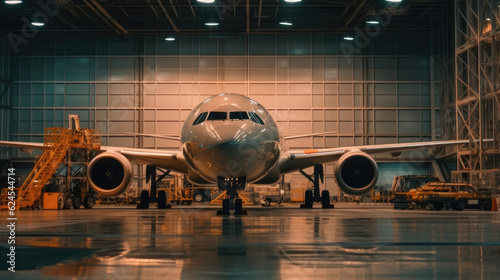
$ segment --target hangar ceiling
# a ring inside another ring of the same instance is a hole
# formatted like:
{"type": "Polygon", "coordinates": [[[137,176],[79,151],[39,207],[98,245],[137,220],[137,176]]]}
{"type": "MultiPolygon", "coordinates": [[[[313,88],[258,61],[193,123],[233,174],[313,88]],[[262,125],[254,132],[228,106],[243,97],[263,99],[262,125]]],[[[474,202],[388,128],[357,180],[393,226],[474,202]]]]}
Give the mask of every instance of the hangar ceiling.
{"type": "Polygon", "coordinates": [[[301,32],[345,32],[360,28],[368,28],[366,21],[372,17],[383,13],[385,18],[390,14],[390,19],[384,27],[385,32],[403,29],[426,29],[435,28],[441,21],[444,15],[449,15],[452,10],[453,1],[439,0],[404,0],[398,4],[382,0],[306,0],[296,3],[289,3],[284,0],[217,0],[213,3],[202,3],[197,0],[125,0],[119,1],[97,0],[44,0],[40,1],[26,0],[22,4],[10,5],[2,1],[0,12],[0,32],[16,32],[31,27],[28,21],[37,20],[45,21],[45,26],[37,27],[39,31],[52,32],[101,32],[115,34],[152,33],[212,33],[216,32],[227,33],[263,33],[267,32],[278,33],[301,32]],[[215,26],[207,26],[206,22],[214,22],[220,24],[215,26]],[[281,25],[283,21],[289,22],[293,25],[281,25]],[[45,7],[39,3],[47,3],[45,7]]]}

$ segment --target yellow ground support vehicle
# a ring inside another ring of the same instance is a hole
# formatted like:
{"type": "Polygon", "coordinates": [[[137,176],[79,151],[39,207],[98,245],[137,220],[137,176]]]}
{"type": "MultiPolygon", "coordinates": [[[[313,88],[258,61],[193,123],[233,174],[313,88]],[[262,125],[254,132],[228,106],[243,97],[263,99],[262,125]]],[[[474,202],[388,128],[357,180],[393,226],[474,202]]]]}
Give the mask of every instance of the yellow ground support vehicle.
{"type": "Polygon", "coordinates": [[[457,183],[430,182],[418,189],[411,190],[405,193],[399,193],[396,195],[399,203],[407,202],[407,208],[424,207],[428,210],[438,210],[451,208],[460,211],[464,209],[479,209],[489,211],[491,211],[492,205],[492,198],[489,196],[483,195],[477,192],[470,184],[457,183]]]}

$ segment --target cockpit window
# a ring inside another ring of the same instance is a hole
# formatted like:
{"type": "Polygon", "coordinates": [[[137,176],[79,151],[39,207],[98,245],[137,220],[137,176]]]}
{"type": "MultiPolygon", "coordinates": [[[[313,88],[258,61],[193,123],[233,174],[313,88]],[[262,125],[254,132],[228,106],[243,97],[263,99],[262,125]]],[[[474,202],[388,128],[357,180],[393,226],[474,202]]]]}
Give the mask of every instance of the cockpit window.
{"type": "Polygon", "coordinates": [[[244,120],[249,119],[247,112],[243,111],[236,111],[234,112],[230,112],[230,119],[233,120],[244,120]]]}
{"type": "Polygon", "coordinates": [[[263,120],[255,113],[253,112],[248,112],[249,115],[251,120],[256,123],[261,125],[265,125],[264,124],[263,120]]]}
{"type": "Polygon", "coordinates": [[[227,118],[227,112],[221,112],[213,111],[209,113],[207,120],[226,120],[227,118]]]}
{"type": "Polygon", "coordinates": [[[198,117],[197,117],[193,123],[193,125],[197,125],[202,123],[204,122],[206,118],[208,113],[206,112],[201,113],[198,117]]]}

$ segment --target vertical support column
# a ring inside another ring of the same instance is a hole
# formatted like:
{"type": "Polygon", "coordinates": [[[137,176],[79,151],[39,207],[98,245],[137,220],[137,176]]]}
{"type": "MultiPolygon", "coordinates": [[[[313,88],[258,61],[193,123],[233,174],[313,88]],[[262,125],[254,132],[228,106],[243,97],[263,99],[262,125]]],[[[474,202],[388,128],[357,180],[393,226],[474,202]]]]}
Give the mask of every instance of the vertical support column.
{"type": "Polygon", "coordinates": [[[460,181],[472,183],[476,187],[493,189],[495,173],[498,173],[497,167],[498,157],[495,152],[498,148],[498,141],[492,142],[482,142],[486,139],[498,139],[497,132],[497,125],[499,117],[495,114],[495,108],[498,104],[498,96],[500,92],[500,85],[496,85],[500,72],[497,66],[498,48],[500,41],[500,20],[498,16],[498,2],[493,0],[460,0],[455,2],[455,79],[456,131],[457,140],[464,139],[469,141],[468,145],[460,146],[457,152],[457,167],[456,178],[460,181]]]}
{"type": "MultiPolygon", "coordinates": [[[[435,64],[434,57],[434,32],[431,31],[430,41],[431,45],[430,48],[431,52],[430,59],[430,95],[431,117],[431,140],[434,141],[436,140],[436,127],[435,125],[436,119],[435,115],[439,112],[435,110],[435,101],[434,99],[435,93],[434,66],[434,62],[435,64]]],[[[422,91],[420,94],[422,95],[422,91]]]]}

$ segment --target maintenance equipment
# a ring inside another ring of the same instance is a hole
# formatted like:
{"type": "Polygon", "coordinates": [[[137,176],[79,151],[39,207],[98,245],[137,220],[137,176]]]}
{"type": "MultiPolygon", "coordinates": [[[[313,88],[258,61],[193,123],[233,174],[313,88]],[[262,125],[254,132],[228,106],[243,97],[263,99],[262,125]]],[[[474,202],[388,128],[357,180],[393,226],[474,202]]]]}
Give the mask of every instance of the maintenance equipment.
{"type": "MultiPolygon", "coordinates": [[[[82,202],[86,208],[92,208],[95,200],[93,191],[89,188],[84,175],[86,171],[86,165],[92,157],[96,155],[100,149],[100,132],[90,129],[80,129],[79,118],[77,115],[69,115],[70,123],[70,129],[57,127],[51,128],[46,128],[44,132],[44,150],[43,154],[35,159],[35,166],[26,179],[18,192],[16,204],[16,209],[22,209],[26,208],[30,209],[41,208],[42,202],[42,190],[49,182],[53,176],[63,170],[66,170],[66,187],[62,192],[62,204],[63,208],[70,208],[72,204],[75,209],[79,208],[82,202]]],[[[0,198],[0,210],[7,210],[8,201],[5,188],[0,198]]]]}

